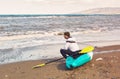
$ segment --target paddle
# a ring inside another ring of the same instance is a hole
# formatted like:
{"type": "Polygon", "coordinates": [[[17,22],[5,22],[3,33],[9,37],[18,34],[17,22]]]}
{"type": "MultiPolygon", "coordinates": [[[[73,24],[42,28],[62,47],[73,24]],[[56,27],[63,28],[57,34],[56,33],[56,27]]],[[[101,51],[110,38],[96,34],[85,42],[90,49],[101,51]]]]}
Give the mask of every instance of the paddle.
{"type": "Polygon", "coordinates": [[[32,69],[41,67],[46,65],[47,64],[58,61],[59,60],[63,59],[63,57],[55,60],[53,60],[45,63],[39,64],[37,65],[32,67],[32,69]]]}
{"type": "Polygon", "coordinates": [[[94,50],[94,47],[92,46],[88,46],[84,48],[78,53],[88,53],[94,50]]]}
{"type": "MultiPolygon", "coordinates": [[[[52,61],[50,61],[45,63],[39,64],[35,66],[32,67],[32,69],[41,67],[53,62],[55,62],[59,60],[63,59],[63,57],[52,61]]],[[[88,46],[84,48],[78,53],[86,53],[90,52],[94,50],[94,47],[92,46],[88,46]]]]}

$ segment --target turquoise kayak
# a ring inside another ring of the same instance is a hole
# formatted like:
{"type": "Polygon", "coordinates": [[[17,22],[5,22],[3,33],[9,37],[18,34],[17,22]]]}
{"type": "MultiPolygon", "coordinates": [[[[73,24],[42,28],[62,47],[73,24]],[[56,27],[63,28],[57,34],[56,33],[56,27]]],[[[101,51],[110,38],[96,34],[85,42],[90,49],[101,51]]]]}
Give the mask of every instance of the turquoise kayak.
{"type": "Polygon", "coordinates": [[[93,54],[93,52],[88,52],[90,53],[86,53],[84,54],[79,56],[78,58],[74,59],[73,57],[69,56],[66,58],[66,67],[69,69],[79,67],[92,60],[93,54]]]}

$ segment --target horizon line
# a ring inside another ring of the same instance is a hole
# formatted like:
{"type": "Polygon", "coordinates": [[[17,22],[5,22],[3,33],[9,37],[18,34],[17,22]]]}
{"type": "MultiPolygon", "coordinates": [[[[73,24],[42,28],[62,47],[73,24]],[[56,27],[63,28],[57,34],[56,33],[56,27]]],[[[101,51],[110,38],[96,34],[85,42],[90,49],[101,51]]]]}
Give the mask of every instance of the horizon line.
{"type": "Polygon", "coordinates": [[[75,13],[71,13],[73,14],[68,13],[62,14],[63,13],[59,14],[0,14],[0,16],[4,16],[4,15],[8,16],[12,15],[10,16],[15,16],[20,15],[21,16],[26,15],[31,16],[35,15],[36,16],[60,16],[64,15],[62,16],[69,15],[67,16],[77,15],[75,16],[84,15],[120,15],[120,14],[97,14],[99,13],[93,14],[91,14],[87,13],[89,14],[84,13],[86,14],[78,13],[79,14],[75,13]]]}

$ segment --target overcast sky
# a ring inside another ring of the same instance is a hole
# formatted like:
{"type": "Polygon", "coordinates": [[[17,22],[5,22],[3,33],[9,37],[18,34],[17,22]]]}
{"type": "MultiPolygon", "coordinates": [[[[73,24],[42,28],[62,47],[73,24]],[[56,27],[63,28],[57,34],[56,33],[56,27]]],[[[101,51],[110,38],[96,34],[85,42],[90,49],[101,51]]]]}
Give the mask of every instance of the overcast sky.
{"type": "Polygon", "coordinates": [[[95,8],[110,7],[120,7],[120,0],[0,0],[0,14],[57,14],[70,13],[81,12],[79,11],[95,8]]]}

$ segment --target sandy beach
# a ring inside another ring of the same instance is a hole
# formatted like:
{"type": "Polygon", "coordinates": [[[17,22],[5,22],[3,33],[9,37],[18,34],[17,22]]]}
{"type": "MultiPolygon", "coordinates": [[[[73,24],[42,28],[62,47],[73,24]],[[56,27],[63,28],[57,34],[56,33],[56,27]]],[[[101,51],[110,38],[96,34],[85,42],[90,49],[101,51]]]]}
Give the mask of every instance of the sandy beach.
{"type": "Polygon", "coordinates": [[[78,68],[71,70],[66,69],[65,64],[65,60],[63,59],[56,62],[52,63],[40,68],[32,69],[32,66],[49,61],[54,59],[42,60],[28,61],[13,63],[8,64],[0,65],[0,79],[120,79],[120,74],[119,76],[120,70],[120,52],[118,51],[109,52],[111,50],[118,50],[120,49],[120,45],[114,45],[112,46],[98,47],[94,50],[96,51],[99,52],[105,51],[109,51],[105,53],[99,54],[94,54],[93,60],[90,62],[78,68]]]}

